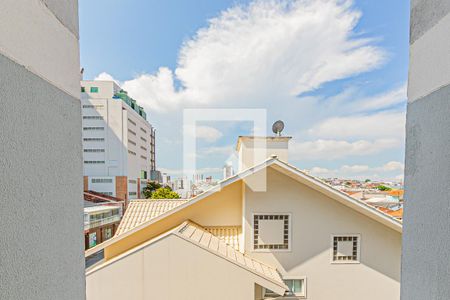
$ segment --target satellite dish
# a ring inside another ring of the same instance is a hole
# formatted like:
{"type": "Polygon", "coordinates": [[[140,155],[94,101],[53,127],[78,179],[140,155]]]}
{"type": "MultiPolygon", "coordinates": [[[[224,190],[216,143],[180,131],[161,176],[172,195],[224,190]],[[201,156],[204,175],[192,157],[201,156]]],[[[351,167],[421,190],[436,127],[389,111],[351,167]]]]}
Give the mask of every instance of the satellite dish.
{"type": "Polygon", "coordinates": [[[273,124],[272,129],[273,133],[278,134],[276,135],[281,136],[281,132],[283,131],[284,127],[284,122],[280,120],[277,121],[273,124]]]}

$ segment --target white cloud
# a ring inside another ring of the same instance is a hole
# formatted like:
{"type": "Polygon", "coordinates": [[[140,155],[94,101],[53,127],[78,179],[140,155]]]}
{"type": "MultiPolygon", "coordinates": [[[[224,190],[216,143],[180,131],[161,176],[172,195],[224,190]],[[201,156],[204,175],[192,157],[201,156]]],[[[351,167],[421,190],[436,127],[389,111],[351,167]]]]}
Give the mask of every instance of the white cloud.
{"type": "Polygon", "coordinates": [[[371,179],[379,178],[400,180],[404,179],[402,174],[398,175],[397,171],[403,171],[404,166],[401,162],[395,161],[391,161],[381,166],[375,167],[371,167],[367,165],[344,165],[336,169],[331,169],[320,167],[314,167],[309,170],[312,175],[323,177],[330,177],[353,178],[360,178],[358,179],[373,178],[371,179]]]}
{"type": "Polygon", "coordinates": [[[308,130],[308,133],[312,136],[319,138],[393,138],[404,139],[405,131],[406,114],[403,112],[382,112],[370,115],[361,115],[341,117],[335,117],[324,120],[324,121],[308,130]]]}
{"type": "Polygon", "coordinates": [[[387,163],[380,168],[379,169],[379,170],[384,171],[403,171],[404,169],[404,164],[400,162],[396,161],[391,161],[387,163]]]}
{"type": "Polygon", "coordinates": [[[385,61],[386,55],[383,50],[373,45],[373,40],[356,35],[353,31],[361,16],[360,12],[353,7],[351,1],[296,1],[292,0],[278,1],[255,0],[248,5],[237,5],[223,12],[217,17],[209,20],[208,26],[199,30],[194,37],[184,43],[180,50],[177,68],[173,71],[164,67],[160,68],[156,74],[144,74],[123,83],[123,87],[134,98],[142,102],[146,109],[159,112],[174,110],[186,105],[215,104],[240,104],[244,99],[247,106],[251,102],[260,104],[275,99],[287,101],[296,101],[295,96],[302,93],[316,89],[325,83],[371,70],[378,67],[385,61]]]}
{"type": "Polygon", "coordinates": [[[114,81],[118,82],[113,78],[113,76],[105,72],[103,72],[99,74],[94,78],[94,80],[101,81],[114,81]]]}
{"type": "Polygon", "coordinates": [[[221,138],[224,135],[220,131],[213,127],[207,126],[196,126],[196,138],[204,140],[208,142],[214,142],[221,138]]]}
{"type": "MultiPolygon", "coordinates": [[[[402,101],[405,86],[371,97],[365,95],[355,102],[352,97],[357,89],[351,88],[343,94],[320,102],[314,100],[314,96],[296,97],[300,94],[317,89],[326,83],[376,69],[386,61],[387,53],[375,45],[375,40],[363,36],[354,29],[362,15],[350,1],[340,0],[329,1],[307,0],[256,0],[247,5],[236,5],[210,20],[207,26],[201,29],[181,46],[176,69],[162,67],[154,74],[140,73],[133,79],[122,82],[122,87],[149,112],[149,119],[158,129],[158,137],[181,135],[181,109],[188,107],[223,107],[268,108],[268,120],[281,118],[287,122],[286,132],[294,130],[307,130],[311,124],[316,124],[308,132],[307,141],[291,143],[291,157],[295,160],[329,160],[376,154],[388,149],[400,149],[403,143],[405,113],[395,112],[372,112],[376,110],[390,108],[402,101]],[[171,124],[171,126],[160,126],[162,122],[171,124]],[[326,104],[335,101],[335,106],[326,104]]],[[[226,147],[212,147],[208,150],[199,149],[199,156],[208,157],[207,153],[228,155],[233,150],[226,147]]],[[[209,132],[203,132],[205,140],[213,142],[223,136],[209,132]]],[[[164,157],[164,153],[158,156],[160,160],[172,161],[172,157],[164,157]]],[[[100,74],[105,79],[107,74],[100,74]]]]}
{"type": "Polygon", "coordinates": [[[401,143],[396,139],[378,139],[373,141],[363,140],[359,140],[354,142],[350,142],[345,140],[328,140],[320,139],[315,141],[293,142],[290,146],[290,157],[294,160],[314,160],[318,159],[323,160],[328,160],[339,159],[351,156],[361,156],[375,154],[388,149],[399,147],[401,143]]]}
{"type": "Polygon", "coordinates": [[[355,111],[360,111],[377,110],[391,107],[398,104],[402,103],[406,103],[407,95],[407,85],[403,83],[403,85],[395,89],[383,94],[361,100],[354,104],[355,111]]]}
{"type": "Polygon", "coordinates": [[[329,174],[334,172],[334,171],[327,168],[318,167],[314,167],[309,170],[311,174],[318,175],[329,174]]]}
{"type": "Polygon", "coordinates": [[[205,148],[200,150],[202,155],[228,155],[228,156],[232,155],[235,151],[234,152],[234,148],[232,145],[229,145],[225,146],[213,146],[205,148]]]}
{"type": "Polygon", "coordinates": [[[365,165],[350,165],[352,166],[347,165],[343,165],[341,168],[341,171],[345,173],[359,173],[366,172],[369,170],[369,166],[365,165]]]}
{"type": "Polygon", "coordinates": [[[174,79],[173,72],[169,69],[165,67],[161,67],[156,74],[143,74],[131,80],[125,81],[122,86],[122,88],[128,91],[129,95],[138,100],[147,110],[163,112],[164,111],[177,109],[182,102],[187,99],[183,97],[183,93],[177,91],[174,86],[174,79]]]}

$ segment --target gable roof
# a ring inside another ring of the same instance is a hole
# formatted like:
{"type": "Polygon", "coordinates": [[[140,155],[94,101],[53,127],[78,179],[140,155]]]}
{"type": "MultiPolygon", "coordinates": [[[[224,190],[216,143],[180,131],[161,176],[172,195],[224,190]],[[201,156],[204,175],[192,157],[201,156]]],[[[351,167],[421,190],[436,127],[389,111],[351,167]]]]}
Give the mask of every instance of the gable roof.
{"type": "Polygon", "coordinates": [[[188,201],[189,200],[183,199],[141,199],[137,200],[131,200],[125,213],[115,234],[116,237],[140,225],[141,224],[154,218],[188,201]]]}
{"type": "Polygon", "coordinates": [[[152,219],[141,224],[134,228],[85,251],[85,256],[89,256],[106,247],[170,215],[182,210],[187,207],[204,199],[237,181],[241,180],[267,167],[271,167],[292,178],[312,188],[349,207],[398,232],[402,233],[402,223],[398,220],[387,214],[381,211],[334,188],[330,185],[317,178],[312,176],[289,164],[280,160],[276,157],[271,157],[263,162],[248,169],[242,171],[228,178],[221,181],[215,186],[208,190],[190,199],[184,203],[152,219]]]}
{"type": "Polygon", "coordinates": [[[178,226],[141,245],[132,249],[109,261],[107,261],[90,269],[86,272],[86,276],[91,274],[126,256],[146,247],[170,235],[174,235],[201,248],[246,270],[261,278],[270,282],[275,285],[276,290],[274,291],[282,295],[287,289],[288,289],[277,270],[272,267],[258,261],[244,254],[209,232],[205,229],[191,221],[187,220],[178,226]]]}

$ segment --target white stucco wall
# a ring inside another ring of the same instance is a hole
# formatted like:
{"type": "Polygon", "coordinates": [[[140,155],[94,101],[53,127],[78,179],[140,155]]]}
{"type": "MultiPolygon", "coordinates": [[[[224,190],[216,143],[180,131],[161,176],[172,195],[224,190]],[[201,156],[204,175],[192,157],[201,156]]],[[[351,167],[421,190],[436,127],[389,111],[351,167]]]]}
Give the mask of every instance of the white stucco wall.
{"type": "Polygon", "coordinates": [[[176,236],[169,236],[147,246],[127,256],[120,258],[104,268],[88,273],[86,278],[87,282],[87,300],[155,299],[174,300],[184,299],[207,300],[249,300],[254,299],[255,283],[261,283],[257,276],[222,258],[176,236]]]}
{"type": "Polygon", "coordinates": [[[286,276],[306,276],[307,282],[307,299],[318,300],[340,299],[355,300],[396,300],[400,299],[400,270],[401,248],[401,234],[375,221],[272,169],[268,167],[267,176],[268,181],[267,192],[263,193],[254,192],[246,187],[244,203],[245,218],[244,225],[245,249],[252,257],[275,267],[286,276]],[[291,251],[283,251],[259,252],[253,251],[252,236],[252,213],[291,213],[291,251]],[[361,264],[331,264],[331,238],[332,234],[361,234],[360,254],[361,264]]]}
{"type": "Polygon", "coordinates": [[[79,95],[79,62],[77,1],[48,1],[34,0],[26,1],[6,0],[0,2],[0,100],[0,126],[2,130],[0,137],[0,191],[0,299],[31,299],[35,300],[62,299],[79,300],[85,298],[82,179],[81,115],[79,95]]]}
{"type": "Polygon", "coordinates": [[[450,167],[450,120],[449,116],[450,106],[450,1],[444,0],[411,0],[410,64],[408,86],[408,103],[406,129],[405,183],[405,199],[402,268],[402,300],[417,300],[421,299],[438,300],[450,300],[450,206],[449,189],[450,167]]]}

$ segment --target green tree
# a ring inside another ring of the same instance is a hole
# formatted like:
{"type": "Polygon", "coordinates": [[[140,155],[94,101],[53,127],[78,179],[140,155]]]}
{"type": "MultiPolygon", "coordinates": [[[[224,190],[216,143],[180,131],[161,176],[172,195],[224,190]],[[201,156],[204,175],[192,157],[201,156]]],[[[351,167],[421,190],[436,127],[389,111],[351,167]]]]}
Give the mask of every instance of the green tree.
{"type": "Polygon", "coordinates": [[[159,183],[154,181],[150,181],[144,188],[142,194],[143,192],[144,197],[148,199],[149,198],[151,198],[153,192],[154,192],[158,189],[162,187],[159,183]]]}
{"type": "Polygon", "coordinates": [[[180,198],[179,194],[171,190],[170,188],[166,187],[161,187],[163,188],[159,188],[151,194],[151,199],[178,199],[180,198]]]}
{"type": "Polygon", "coordinates": [[[383,191],[388,191],[392,190],[392,188],[382,185],[380,185],[376,187],[378,190],[383,191]]]}

